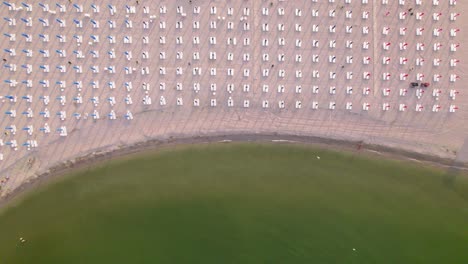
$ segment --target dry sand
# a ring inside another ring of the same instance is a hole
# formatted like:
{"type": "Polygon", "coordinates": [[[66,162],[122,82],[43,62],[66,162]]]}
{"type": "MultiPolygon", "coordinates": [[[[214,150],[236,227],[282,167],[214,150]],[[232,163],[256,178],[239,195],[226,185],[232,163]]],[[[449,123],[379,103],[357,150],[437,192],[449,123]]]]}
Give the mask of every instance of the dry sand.
{"type": "MultiPolygon", "coordinates": [[[[228,135],[289,135],[356,142],[363,141],[365,145],[378,145],[459,162],[468,162],[468,97],[462,84],[467,75],[467,50],[465,45],[468,35],[462,27],[467,20],[468,2],[459,0],[454,8],[444,1],[437,7],[427,0],[420,7],[407,0],[407,5],[399,6],[397,1],[392,1],[386,6],[377,0],[364,4],[356,0],[349,4],[319,0],[317,4],[309,1],[148,1],[141,0],[137,6],[137,14],[128,14],[134,29],[125,28],[125,1],[114,1],[118,13],[110,17],[108,6],[100,5],[100,14],[93,14],[89,1],[79,1],[84,8],[84,13],[77,13],[74,7],[66,1],[67,13],[45,14],[36,3],[33,12],[11,11],[4,5],[0,9],[2,17],[16,17],[17,27],[9,27],[4,19],[1,23],[2,33],[16,33],[17,42],[9,42],[7,37],[0,38],[2,48],[16,48],[16,57],[3,56],[18,67],[16,73],[2,67],[2,80],[14,79],[21,83],[15,89],[3,84],[2,95],[18,95],[18,102],[0,102],[0,114],[10,109],[17,109],[17,118],[10,118],[5,115],[0,119],[0,128],[15,124],[18,130],[16,135],[0,136],[5,143],[15,139],[19,144],[17,152],[5,145],[0,148],[5,160],[0,161],[0,177],[4,182],[0,195],[5,196],[26,182],[69,160],[75,160],[95,152],[106,152],[150,141],[167,141],[171,139],[228,135]],[[422,73],[431,85],[421,99],[417,99],[413,89],[404,97],[399,96],[399,88],[407,88],[417,73],[422,73]],[[72,113],[91,114],[95,108],[100,112],[101,120],[75,120],[72,113]],[[83,105],[76,105],[72,100],[78,93],[73,81],[83,81],[83,105]],[[49,94],[51,101],[47,107],[52,117],[45,121],[39,114],[46,107],[39,98],[49,94]],[[141,104],[145,93],[141,85],[145,82],[151,85],[148,94],[154,103],[148,107],[141,104]],[[29,151],[21,145],[29,139],[38,140],[39,148],[29,151]],[[413,8],[414,15],[399,21],[398,13],[413,8]],[[61,126],[67,126],[68,137],[60,137],[55,130],[61,126]],[[30,106],[36,117],[29,119],[20,114],[30,106]],[[100,29],[93,29],[85,12],[100,23],[100,29]],[[101,36],[99,44],[87,45],[92,34],[101,36]],[[50,34],[50,43],[41,43],[38,33],[50,34]],[[38,130],[47,122],[53,131],[46,135],[38,130]],[[21,21],[21,17],[31,17],[34,27],[29,28],[21,21]],[[35,130],[32,136],[21,130],[25,125],[33,125],[35,130]],[[33,64],[33,74],[27,75],[21,64],[33,64]],[[20,51],[25,48],[34,50],[34,58],[28,58],[20,51]],[[142,28],[142,22],[151,20],[149,15],[156,15],[148,30],[142,28]],[[68,58],[58,58],[55,49],[66,49],[68,58]],[[130,75],[125,75],[124,66],[136,67],[138,71],[130,75]],[[38,21],[40,17],[49,19],[50,26],[44,29],[38,21]],[[117,113],[117,120],[108,120],[106,116],[112,108],[117,113]],[[415,52],[416,42],[425,42],[426,50],[415,52]],[[51,58],[43,58],[38,49],[50,49],[51,58]],[[72,50],[82,50],[86,58],[77,60],[72,50]],[[450,89],[461,91],[454,102],[449,97],[450,89]],[[202,76],[192,76],[192,67],[203,68],[202,76]],[[432,95],[433,88],[443,90],[438,102],[432,95]],[[122,117],[128,109],[132,111],[135,120],[126,120],[122,117]],[[38,67],[43,64],[50,64],[50,73],[44,74],[38,67]],[[61,121],[55,114],[63,110],[67,112],[67,120],[61,121]],[[455,38],[449,37],[450,28],[462,28],[455,38]],[[60,79],[67,82],[64,92],[54,83],[60,79]],[[59,27],[56,17],[67,21],[66,31],[59,27]],[[432,36],[432,28],[444,28],[440,37],[432,36]],[[64,107],[55,99],[62,94],[66,96],[67,102],[64,107]],[[67,65],[68,73],[61,73],[54,68],[58,65],[67,65]],[[449,50],[451,42],[462,44],[455,53],[449,50]],[[33,79],[33,88],[26,88],[20,81],[33,79]],[[22,32],[33,35],[33,43],[26,43],[22,32]],[[83,43],[78,47],[73,34],[83,35],[83,43]],[[44,88],[37,83],[44,79],[50,80],[50,88],[44,88]],[[455,83],[449,82],[449,74],[457,74],[461,78],[455,83]],[[425,27],[424,36],[414,36],[417,27],[425,27]],[[67,35],[67,43],[58,43],[57,34],[67,35]],[[104,67],[116,65],[116,74],[105,72],[104,67]],[[75,28],[73,18],[83,20],[83,28],[75,28]],[[449,67],[451,58],[461,59],[456,68],[449,67]],[[461,108],[455,113],[449,113],[448,108],[452,103],[461,108]],[[421,67],[414,65],[416,58],[425,58],[425,64],[421,67]],[[401,71],[409,74],[407,82],[398,80],[401,71]],[[439,21],[432,21],[433,12],[444,13],[439,21]],[[118,103],[113,107],[105,100],[113,95],[118,103]],[[96,108],[89,99],[99,95],[100,103],[96,108]],[[399,51],[398,42],[409,43],[406,51],[399,51]],[[124,44],[122,40],[127,35],[133,37],[133,44],[124,44]],[[124,100],[128,93],[133,99],[133,105],[125,105],[124,100]],[[449,20],[450,13],[462,13],[455,22],[449,20]],[[407,65],[398,65],[400,55],[409,59],[407,65]],[[141,75],[140,67],[150,67],[150,75],[141,75]],[[443,76],[439,83],[433,83],[432,76],[439,73],[443,76]],[[100,89],[91,89],[90,81],[100,81],[100,89]],[[134,57],[127,62],[123,51],[132,51],[134,57]],[[72,69],[72,65],[82,65],[83,73],[79,74],[72,69]],[[123,83],[132,81],[133,91],[127,92],[123,83]],[[437,114],[431,111],[433,104],[440,104],[442,108],[437,114]],[[27,94],[34,96],[31,104],[20,98],[27,94]],[[402,103],[409,106],[406,112],[398,112],[398,106],[402,103]],[[107,20],[116,20],[117,28],[109,29],[107,20]],[[100,58],[92,59],[90,50],[99,50],[100,58]],[[373,60],[369,65],[364,65],[361,60],[368,55],[373,60]],[[100,73],[93,73],[88,69],[93,65],[99,65],[100,73]],[[382,81],[384,71],[392,74],[390,81],[382,81]],[[151,43],[145,46],[140,39],[147,34],[151,43]],[[433,52],[432,45],[441,42],[442,50],[433,52]],[[237,39],[237,45],[226,45],[227,38],[237,39]],[[361,47],[363,41],[370,42],[370,49],[364,51],[361,47]],[[217,52],[217,61],[209,60],[209,52],[217,52]],[[382,57],[391,57],[390,65],[382,65],[382,57]],[[390,111],[382,111],[382,103],[391,103],[390,111]],[[369,35],[362,35],[362,26],[370,26],[369,35]],[[406,36],[399,36],[399,27],[407,27],[406,36]],[[116,36],[117,44],[109,44],[108,35],[116,36]],[[110,59],[106,52],[115,49],[116,59],[110,59]],[[185,17],[176,13],[177,6],[183,6],[185,17]],[[381,49],[384,42],[392,42],[390,50],[381,49]],[[182,66],[184,74],[177,77],[174,70],[182,66]],[[415,112],[417,103],[426,107],[423,112],[415,112]],[[192,21],[200,21],[200,29],[192,29],[192,21]],[[262,69],[270,69],[270,77],[262,77],[262,69]],[[313,70],[320,70],[320,79],[312,78],[313,70]],[[381,29],[390,26],[390,35],[384,36],[381,29]],[[345,47],[346,40],[354,41],[352,50],[345,47]],[[442,60],[440,66],[432,66],[434,57],[442,60]],[[216,95],[210,90],[210,83],[217,83],[216,95]],[[160,14],[158,8],[164,4],[168,14],[160,14]],[[194,36],[200,36],[200,45],[191,43],[194,36]],[[193,14],[194,5],[201,7],[201,14],[193,14]],[[147,61],[140,56],[144,50],[151,56],[147,61]],[[320,55],[320,63],[311,62],[313,55],[320,55]],[[416,12],[426,13],[421,21],[416,19],[416,12]],[[183,21],[183,29],[175,29],[176,21],[183,21]],[[210,21],[216,21],[218,29],[209,29],[210,21]],[[183,60],[176,60],[176,52],[184,52],[183,60]],[[200,52],[200,60],[193,60],[192,52],[200,52]],[[234,68],[234,76],[226,76],[227,68],[234,68]],[[362,73],[371,72],[370,80],[363,80],[362,73]],[[362,95],[363,86],[372,90],[369,95],[362,95]],[[176,98],[183,98],[184,106],[176,106],[176,98]],[[217,6],[217,14],[210,15],[210,6],[217,6]],[[182,36],[184,44],[175,45],[177,36],[182,36]],[[336,49],[329,48],[329,40],[336,40],[336,49]],[[210,68],[217,67],[217,76],[210,76],[210,68]],[[105,84],[115,80],[116,89],[111,89],[105,84]],[[269,23],[269,32],[261,32],[264,23],[269,23]],[[335,34],[328,31],[329,25],[337,25],[335,34]],[[369,111],[362,111],[363,102],[371,105],[369,111]],[[319,32],[311,33],[314,23],[320,26],[319,32]],[[392,90],[388,97],[381,93],[386,87],[392,90]],[[371,12],[367,21],[361,17],[364,11],[371,12]],[[159,74],[159,67],[165,67],[167,72],[165,76],[159,74]],[[285,85],[284,94],[277,91],[277,85],[285,85]],[[318,95],[311,92],[314,85],[320,86],[318,95]],[[347,102],[353,102],[353,110],[344,109],[347,102]],[[328,63],[329,55],[336,56],[336,63],[328,63]],[[200,90],[197,94],[193,88],[194,83],[200,83],[200,90]],[[336,110],[328,109],[329,102],[336,102],[336,110]],[[317,9],[321,17],[312,17],[312,9],[317,9]],[[345,19],[345,11],[352,11],[352,19],[345,19]],[[159,29],[159,21],[166,21],[166,29],[159,29]],[[166,36],[166,44],[159,44],[159,36],[166,36]],[[285,38],[285,46],[278,46],[278,38],[285,38]],[[261,61],[264,53],[269,53],[269,62],[261,61]],[[302,54],[302,63],[294,62],[297,54],[302,54]],[[353,64],[346,64],[346,56],[353,56],[353,64]],[[243,77],[243,69],[250,69],[250,77],[243,77]],[[353,72],[353,80],[346,80],[346,72],[353,72]],[[243,92],[243,84],[250,84],[250,92],[243,92]],[[329,86],[336,86],[336,94],[329,94],[329,86]],[[353,94],[346,94],[346,86],[353,86],[353,94]],[[262,100],[269,100],[269,108],[262,108],[262,100]],[[234,92],[228,93],[227,84],[234,84],[234,92]],[[216,46],[208,43],[211,36],[216,37],[216,46]],[[268,48],[261,45],[263,38],[270,41],[268,48]],[[167,105],[159,105],[161,95],[165,97],[167,105]],[[217,98],[217,107],[211,107],[209,101],[217,98]],[[311,47],[314,40],[319,40],[320,48],[311,47]],[[150,14],[143,14],[143,6],[150,7],[150,14]],[[295,32],[295,23],[302,26],[302,32],[295,32]],[[353,26],[353,33],[345,33],[346,26],[353,26]],[[336,79],[329,80],[329,72],[336,72],[336,79]],[[267,94],[261,90],[264,84],[270,85],[267,94]],[[312,109],[313,100],[319,102],[319,109],[312,109]],[[160,51],[166,52],[166,59],[159,60],[160,51]],[[234,54],[233,62],[226,60],[229,52],[234,54]],[[284,54],[285,62],[278,62],[278,54],[284,54]],[[243,100],[249,100],[250,108],[243,108],[243,100]],[[261,15],[264,7],[269,9],[269,16],[261,15]],[[234,100],[234,107],[228,107],[229,96],[234,100]],[[200,107],[194,107],[192,101],[200,99],[200,107]],[[285,15],[277,15],[280,7],[285,8],[285,15]],[[302,70],[302,79],[295,76],[296,70],[302,70]],[[295,8],[302,10],[302,16],[295,16],[295,8]],[[278,23],[285,25],[285,31],[278,31],[278,23]],[[250,46],[243,45],[244,38],[250,38],[250,46]],[[278,77],[278,72],[285,69],[285,78],[278,77]],[[278,101],[284,101],[285,109],[278,108],[278,101]],[[296,39],[302,39],[302,47],[296,47],[296,39]],[[166,83],[165,91],[158,89],[161,82],[166,83]],[[295,109],[296,101],[301,101],[302,109],[295,109]],[[250,30],[243,31],[245,21],[249,23],[250,30]],[[246,62],[241,58],[248,52],[250,60],[246,62]],[[232,16],[227,14],[229,7],[235,8],[232,16]],[[176,83],[182,83],[182,91],[176,90],[176,83]],[[329,17],[329,10],[335,10],[335,17],[329,17]],[[228,22],[233,22],[233,29],[227,30],[228,22]],[[301,94],[295,91],[299,85],[303,88],[301,94]],[[244,15],[244,8],[249,8],[250,15],[244,15]]],[[[42,1],[55,10],[55,1],[42,1]]]]}

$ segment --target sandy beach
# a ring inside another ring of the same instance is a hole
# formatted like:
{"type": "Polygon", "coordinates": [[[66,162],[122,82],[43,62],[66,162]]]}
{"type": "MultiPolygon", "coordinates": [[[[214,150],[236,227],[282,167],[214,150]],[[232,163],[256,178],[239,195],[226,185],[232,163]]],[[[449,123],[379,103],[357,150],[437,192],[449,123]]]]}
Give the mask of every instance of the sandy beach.
{"type": "Polygon", "coordinates": [[[92,1],[85,0],[76,7],[67,1],[60,2],[68,10],[62,13],[53,1],[42,1],[57,13],[44,12],[42,7],[33,3],[33,11],[22,10],[10,11],[6,5],[0,8],[1,17],[15,18],[16,26],[9,26],[7,19],[1,22],[2,33],[16,34],[16,42],[3,35],[0,41],[3,49],[16,49],[16,57],[4,52],[4,65],[16,64],[17,69],[2,67],[2,80],[17,80],[17,86],[4,82],[0,107],[0,127],[6,132],[0,137],[5,144],[17,140],[17,150],[7,144],[0,146],[4,159],[0,161],[1,197],[9,197],[37,177],[47,179],[47,175],[63,174],[73,163],[86,165],[96,162],[98,153],[106,159],[153,148],[175,141],[188,144],[227,139],[239,141],[260,140],[267,141],[284,139],[352,148],[358,142],[371,149],[449,166],[468,162],[468,98],[463,82],[468,72],[466,41],[468,36],[462,26],[467,20],[468,3],[460,0],[454,7],[445,2],[437,6],[428,0],[417,6],[412,0],[401,6],[397,1],[370,1],[366,4],[354,0],[349,4],[303,1],[229,1],[141,1],[133,4],[136,13],[126,12],[129,1],[113,1],[117,12],[112,15],[108,6],[101,4],[99,14],[91,7],[92,1]],[[431,84],[419,99],[415,90],[408,85],[419,77],[431,84]],[[22,143],[35,139],[39,147],[28,150],[22,143]],[[38,34],[49,34],[50,42],[43,42],[38,34]],[[46,122],[52,131],[47,134],[40,130],[46,122]],[[26,63],[32,65],[33,71],[29,75],[23,67],[26,63]],[[48,119],[40,115],[46,107],[51,112],[48,119]],[[3,113],[16,109],[17,116],[12,118],[3,113]],[[60,136],[58,130],[66,126],[68,136],[60,136]],[[23,49],[33,49],[33,57],[27,57],[23,49]],[[107,115],[113,110],[118,118],[111,121],[107,115]],[[74,51],[82,51],[86,58],[76,58],[74,51]],[[49,65],[51,71],[45,74],[40,65],[49,65]],[[145,106],[142,102],[147,95],[153,103],[145,106]],[[56,114],[64,110],[68,116],[63,120],[56,114]],[[124,118],[128,110],[134,115],[132,121],[124,118]],[[50,25],[44,28],[40,18],[47,18],[50,25]],[[50,104],[44,105],[42,96],[50,96],[50,104]],[[44,57],[39,50],[50,50],[50,57],[44,57]],[[30,28],[20,18],[30,19],[33,24],[30,28]],[[29,43],[21,33],[30,34],[33,40],[29,43]],[[424,43],[426,49],[417,51],[417,43],[424,43]],[[451,89],[459,92],[454,101],[450,94],[451,89]],[[450,35],[451,29],[461,29],[455,37],[450,35]],[[32,80],[33,87],[27,87],[22,80],[32,80]],[[34,117],[22,115],[30,107],[34,117]],[[454,22],[450,18],[452,13],[461,13],[454,22]],[[7,128],[13,125],[18,129],[14,135],[7,128]],[[50,81],[49,88],[39,84],[46,79],[50,81]],[[67,56],[61,58],[56,50],[66,51],[67,56]],[[23,127],[34,126],[31,136],[23,127]],[[101,117],[93,120],[92,115],[96,109],[101,117]],[[409,43],[406,49],[399,49],[399,43],[409,43]],[[12,102],[6,95],[15,95],[18,101],[12,102]],[[132,104],[124,103],[128,95],[134,100],[132,104]],[[137,69],[132,73],[126,74],[125,67],[137,69]],[[132,37],[132,43],[123,43],[126,36],[132,37]],[[451,51],[451,44],[460,44],[456,51],[451,51]],[[455,104],[459,109],[453,113],[448,110],[455,104]],[[434,35],[434,29],[443,29],[438,37],[434,35]],[[83,36],[83,44],[76,41],[75,36],[83,36]],[[66,66],[68,72],[60,72],[59,65],[66,66]],[[92,21],[99,21],[100,27],[94,29],[92,21]],[[94,59],[91,51],[99,51],[99,57],[94,59]],[[441,91],[440,96],[433,96],[435,88],[441,91]],[[74,19],[83,23],[82,27],[76,27],[74,19]],[[84,99],[81,104],[73,99],[80,96],[84,99]],[[401,104],[407,106],[406,111],[398,111],[401,104]],[[400,94],[400,89],[408,89],[406,96],[400,94]],[[57,19],[66,21],[66,27],[61,26],[57,19]],[[423,27],[424,31],[420,37],[415,33],[423,27]],[[419,59],[424,59],[424,65],[415,65],[419,59]],[[21,98],[31,94],[32,102],[21,98]],[[432,111],[435,105],[441,106],[439,112],[432,111]],[[61,95],[67,97],[64,105],[60,101],[61,95]],[[142,43],[144,36],[149,38],[149,44],[142,43]],[[451,59],[461,60],[451,67],[451,59]],[[455,82],[450,81],[451,75],[458,75],[455,82]],[[400,29],[406,27],[406,34],[401,36],[400,29]],[[402,73],[408,74],[405,81],[400,79],[402,73]],[[67,39],[60,43],[58,33],[67,39]],[[369,43],[369,49],[362,49],[363,43],[369,43]],[[407,58],[406,64],[400,64],[400,58],[407,58]],[[434,82],[434,76],[440,74],[440,81],[434,82]],[[405,19],[399,19],[402,12],[407,12],[405,19]],[[415,111],[419,104],[424,107],[422,111],[415,111]],[[440,20],[434,20],[434,14],[440,14],[440,20]],[[372,60],[368,65],[363,62],[368,57],[372,60]],[[363,104],[369,104],[369,110],[363,110],[363,104]],[[93,88],[92,82],[99,83],[99,88],[93,88]],[[116,104],[110,104],[110,97],[115,98],[116,104]],[[391,43],[388,50],[384,49],[385,43],[391,43]],[[133,21],[130,29],[125,21],[133,21]],[[99,35],[99,43],[91,39],[99,35]],[[82,66],[81,74],[74,66],[82,66]],[[383,76],[387,73],[391,75],[387,81],[383,76]],[[91,100],[99,96],[99,104],[91,100]],[[216,51],[216,60],[209,58],[216,51]],[[147,66],[150,73],[141,73],[147,66]],[[82,88],[73,83],[82,81],[82,88]],[[132,59],[124,54],[131,51],[132,59]],[[362,27],[369,27],[365,35],[362,27]],[[262,29],[268,23],[268,32],[262,29]],[[363,77],[369,71],[370,78],[363,77]],[[345,108],[351,102],[352,109],[345,108]],[[124,85],[130,82],[133,88],[124,85]]]}

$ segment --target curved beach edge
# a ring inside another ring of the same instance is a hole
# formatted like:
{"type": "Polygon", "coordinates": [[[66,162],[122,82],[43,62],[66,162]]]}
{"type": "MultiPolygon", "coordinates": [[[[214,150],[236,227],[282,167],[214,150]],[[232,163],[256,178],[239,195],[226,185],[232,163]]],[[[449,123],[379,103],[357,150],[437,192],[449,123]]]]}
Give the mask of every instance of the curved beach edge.
{"type": "Polygon", "coordinates": [[[428,154],[424,154],[381,145],[367,144],[362,141],[357,141],[343,140],[310,136],[305,136],[282,134],[225,134],[227,135],[184,137],[170,137],[166,140],[154,139],[125,146],[93,152],[75,159],[66,161],[52,167],[46,171],[37,175],[30,180],[23,183],[18,187],[8,192],[3,193],[0,199],[0,210],[14,202],[13,201],[39,186],[43,186],[67,174],[96,166],[103,162],[156,150],[178,146],[185,146],[205,144],[228,143],[249,143],[282,144],[294,144],[341,152],[351,153],[351,154],[375,157],[392,160],[402,160],[444,170],[451,174],[464,173],[468,172],[468,163],[461,162],[451,159],[428,154]]]}

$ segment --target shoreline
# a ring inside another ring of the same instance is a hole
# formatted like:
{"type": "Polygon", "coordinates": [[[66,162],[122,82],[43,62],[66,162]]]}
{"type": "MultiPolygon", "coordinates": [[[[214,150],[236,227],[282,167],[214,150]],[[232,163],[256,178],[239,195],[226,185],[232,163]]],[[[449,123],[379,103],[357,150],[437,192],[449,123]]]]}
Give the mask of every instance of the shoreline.
{"type": "Polygon", "coordinates": [[[380,145],[366,144],[362,141],[354,141],[325,138],[310,136],[304,136],[281,134],[234,134],[230,135],[206,136],[171,138],[164,140],[150,140],[114,149],[93,152],[81,157],[63,162],[50,168],[46,171],[23,183],[18,187],[11,191],[4,194],[0,197],[0,209],[2,209],[36,188],[44,186],[62,178],[71,173],[93,168],[101,163],[121,158],[125,158],[143,154],[147,152],[154,152],[160,149],[203,144],[238,143],[287,144],[298,144],[333,151],[349,153],[355,155],[363,155],[371,158],[405,161],[415,164],[419,163],[425,166],[445,170],[450,173],[457,173],[461,171],[468,171],[468,164],[459,162],[446,158],[441,158],[437,156],[408,151],[380,145]]]}

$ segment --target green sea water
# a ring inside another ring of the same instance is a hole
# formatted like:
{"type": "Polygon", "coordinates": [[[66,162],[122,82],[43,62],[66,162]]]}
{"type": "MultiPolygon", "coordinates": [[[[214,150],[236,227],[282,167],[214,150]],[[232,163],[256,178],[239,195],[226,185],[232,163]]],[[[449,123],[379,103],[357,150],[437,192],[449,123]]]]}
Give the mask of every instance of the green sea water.
{"type": "Polygon", "coordinates": [[[31,192],[2,211],[0,215],[0,264],[29,263],[39,264],[110,263],[255,263],[411,263],[468,263],[468,179],[463,175],[450,175],[443,171],[421,168],[401,162],[372,159],[350,154],[287,145],[226,144],[183,147],[107,162],[93,169],[87,169],[31,192]],[[25,239],[25,244],[18,241],[21,236],[25,239]]]}

